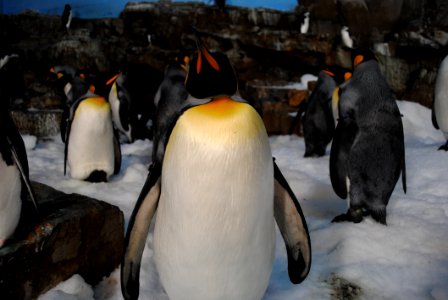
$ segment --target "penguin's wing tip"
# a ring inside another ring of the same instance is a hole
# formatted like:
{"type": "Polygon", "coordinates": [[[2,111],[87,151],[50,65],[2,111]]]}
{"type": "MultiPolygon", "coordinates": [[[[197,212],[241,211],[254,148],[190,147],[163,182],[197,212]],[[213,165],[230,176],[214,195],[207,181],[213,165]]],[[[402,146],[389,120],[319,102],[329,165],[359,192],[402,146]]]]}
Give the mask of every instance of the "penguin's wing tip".
{"type": "Polygon", "coordinates": [[[311,267],[311,244],[308,229],[305,218],[299,203],[280,170],[274,161],[274,173],[275,181],[274,188],[275,192],[274,197],[274,208],[275,218],[284,240],[287,251],[288,261],[288,271],[291,282],[295,284],[301,283],[307,276],[311,267]]]}

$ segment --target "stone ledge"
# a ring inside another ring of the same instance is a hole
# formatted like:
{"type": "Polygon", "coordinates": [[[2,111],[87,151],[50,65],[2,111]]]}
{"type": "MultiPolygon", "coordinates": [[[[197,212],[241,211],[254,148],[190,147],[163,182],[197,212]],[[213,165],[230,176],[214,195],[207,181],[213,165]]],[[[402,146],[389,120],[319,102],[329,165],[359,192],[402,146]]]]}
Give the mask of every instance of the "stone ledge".
{"type": "Polygon", "coordinates": [[[124,217],[119,208],[108,203],[77,194],[66,194],[40,183],[33,182],[33,186],[40,203],[42,220],[30,223],[30,217],[24,217],[25,221],[20,224],[15,236],[0,249],[0,294],[3,299],[34,299],[59,283],[69,278],[74,274],[80,274],[88,284],[94,285],[117,268],[120,263],[123,248],[124,232],[124,217]]]}

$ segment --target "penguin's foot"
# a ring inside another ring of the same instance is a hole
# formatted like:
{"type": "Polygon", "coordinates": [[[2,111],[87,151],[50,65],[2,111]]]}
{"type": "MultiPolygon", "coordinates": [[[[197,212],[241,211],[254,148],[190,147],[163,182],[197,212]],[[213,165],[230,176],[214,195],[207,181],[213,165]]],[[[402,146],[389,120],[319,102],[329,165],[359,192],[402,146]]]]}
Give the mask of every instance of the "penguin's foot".
{"type": "Polygon", "coordinates": [[[441,150],[448,151],[448,140],[446,143],[438,148],[438,150],[441,150]]]}
{"type": "Polygon", "coordinates": [[[332,221],[333,223],[338,222],[347,222],[360,223],[363,219],[364,214],[362,209],[355,209],[349,208],[349,209],[347,212],[347,213],[336,216],[332,221]]]}
{"type": "Polygon", "coordinates": [[[107,182],[107,176],[106,172],[97,170],[95,170],[84,180],[86,181],[95,183],[102,182],[107,182]]]}
{"type": "Polygon", "coordinates": [[[379,223],[385,225],[387,225],[386,220],[386,209],[385,207],[383,208],[369,211],[373,219],[379,223]]]}

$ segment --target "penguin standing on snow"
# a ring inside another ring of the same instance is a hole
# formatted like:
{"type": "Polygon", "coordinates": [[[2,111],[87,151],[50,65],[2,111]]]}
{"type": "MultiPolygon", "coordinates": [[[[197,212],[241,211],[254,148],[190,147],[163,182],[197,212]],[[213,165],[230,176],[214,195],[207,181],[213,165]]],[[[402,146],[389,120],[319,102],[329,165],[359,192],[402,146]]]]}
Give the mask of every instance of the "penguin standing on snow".
{"type": "Polygon", "coordinates": [[[29,204],[27,200],[27,194],[37,212],[37,203],[29,179],[29,171],[26,150],[22,138],[9,113],[8,107],[11,99],[16,91],[16,84],[20,79],[16,77],[15,62],[18,56],[16,55],[8,55],[0,59],[0,192],[0,248],[14,232],[19,222],[23,209],[26,209],[29,204]]]}
{"type": "Polygon", "coordinates": [[[66,172],[66,165],[70,166],[70,175],[74,178],[91,182],[106,182],[112,174],[118,174],[121,166],[121,155],[120,146],[117,135],[115,134],[112,122],[110,106],[106,99],[87,90],[87,93],[78,98],[70,108],[68,119],[66,126],[66,136],[64,156],[64,175],[66,172]]]}
{"type": "Polygon", "coordinates": [[[316,86],[307,102],[305,113],[303,117],[303,127],[306,150],[303,157],[320,156],[325,155],[326,148],[333,136],[334,128],[335,128],[332,110],[332,99],[333,91],[339,83],[339,70],[335,67],[323,69],[319,74],[316,86]]]}
{"type": "Polygon", "coordinates": [[[148,121],[153,120],[154,109],[153,101],[156,90],[152,90],[152,85],[147,83],[152,81],[161,82],[162,78],[159,79],[160,74],[157,74],[149,67],[140,63],[140,65],[130,65],[124,68],[124,70],[108,81],[107,85],[112,84],[108,97],[112,112],[113,121],[118,130],[126,136],[128,142],[132,142],[137,139],[152,138],[147,126],[148,121]]]}
{"type": "Polygon", "coordinates": [[[61,25],[62,29],[67,31],[70,29],[72,18],[73,16],[71,7],[69,4],[65,4],[63,12],[61,19],[61,25]]]}
{"type": "Polygon", "coordinates": [[[369,214],[378,222],[386,225],[386,207],[401,173],[404,192],[406,192],[405,155],[403,127],[400,113],[394,97],[376,62],[372,53],[368,51],[363,51],[354,57],[354,72],[348,83],[341,90],[339,107],[340,111],[339,121],[334,134],[330,157],[330,177],[333,188],[337,195],[344,199],[348,197],[348,212],[334,218],[333,222],[348,221],[357,223],[362,221],[364,215],[369,214]]]}
{"type": "Polygon", "coordinates": [[[443,133],[447,141],[445,144],[439,147],[439,150],[443,150],[448,151],[448,83],[448,54],[443,60],[439,68],[436,80],[435,87],[435,94],[432,109],[432,120],[433,124],[436,129],[440,129],[443,133]]]}
{"type": "Polygon", "coordinates": [[[237,79],[229,60],[223,53],[211,53],[198,38],[198,52],[190,62],[185,84],[190,96],[174,118],[163,157],[152,162],[147,179],[139,197],[130,220],[125,242],[125,251],[121,267],[121,287],[125,299],[137,299],[139,292],[139,276],[140,264],[150,224],[156,210],[157,214],[154,229],[154,256],[161,282],[170,299],[261,299],[267,287],[272,269],[275,249],[275,219],[286,242],[290,280],[294,283],[302,282],[309,272],[311,261],[310,241],[306,222],[296,197],[273,160],[265,127],[256,110],[245,101],[231,98],[237,91],[237,79]]]}

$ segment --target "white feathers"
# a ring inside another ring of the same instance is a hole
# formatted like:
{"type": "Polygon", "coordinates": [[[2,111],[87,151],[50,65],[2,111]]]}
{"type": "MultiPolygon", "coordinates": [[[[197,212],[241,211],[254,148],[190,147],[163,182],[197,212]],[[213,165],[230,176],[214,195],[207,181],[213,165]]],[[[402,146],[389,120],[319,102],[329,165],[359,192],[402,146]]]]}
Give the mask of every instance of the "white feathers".
{"type": "Polygon", "coordinates": [[[0,206],[0,247],[3,245],[4,241],[12,235],[18,225],[22,204],[20,196],[21,192],[21,184],[20,173],[16,165],[7,166],[5,162],[0,155],[0,206]]]}
{"type": "Polygon", "coordinates": [[[154,234],[154,254],[162,284],[171,299],[261,299],[267,287],[272,268],[275,248],[275,223],[273,214],[273,168],[271,152],[267,136],[262,123],[254,111],[248,115],[246,110],[236,116],[215,119],[215,122],[196,118],[190,114],[194,108],[185,112],[178,120],[169,140],[163,164],[162,179],[162,191],[159,203],[154,234]],[[208,284],[202,285],[205,280],[208,284]]]}
{"type": "Polygon", "coordinates": [[[6,55],[2,58],[0,60],[0,69],[4,67],[8,62],[11,58],[18,57],[20,57],[16,54],[12,54],[10,55],[6,55]]]}
{"type": "Polygon", "coordinates": [[[111,116],[110,107],[107,103],[101,107],[94,103],[89,103],[89,99],[82,101],[77,108],[73,122],[71,126],[68,149],[68,164],[70,168],[70,173],[73,178],[83,180],[89,176],[94,170],[102,170],[109,176],[113,174],[114,170],[114,155],[113,136],[114,138],[111,116]]]}
{"type": "Polygon", "coordinates": [[[300,30],[301,34],[306,34],[308,32],[309,28],[309,20],[310,12],[305,12],[304,15],[304,19],[301,25],[300,30]]]}
{"type": "Polygon", "coordinates": [[[435,91],[434,106],[435,114],[438,125],[440,129],[443,133],[446,139],[448,139],[448,56],[446,56],[440,65],[437,76],[435,86],[435,91]]]}
{"type": "Polygon", "coordinates": [[[70,10],[68,17],[68,19],[66,25],[65,24],[66,29],[69,29],[71,24],[72,18],[73,14],[72,16],[72,11],[70,10]]]}
{"type": "Polygon", "coordinates": [[[347,26],[343,26],[341,30],[341,34],[342,40],[344,45],[349,48],[353,48],[353,41],[351,37],[350,38],[349,28],[347,26]]]}

